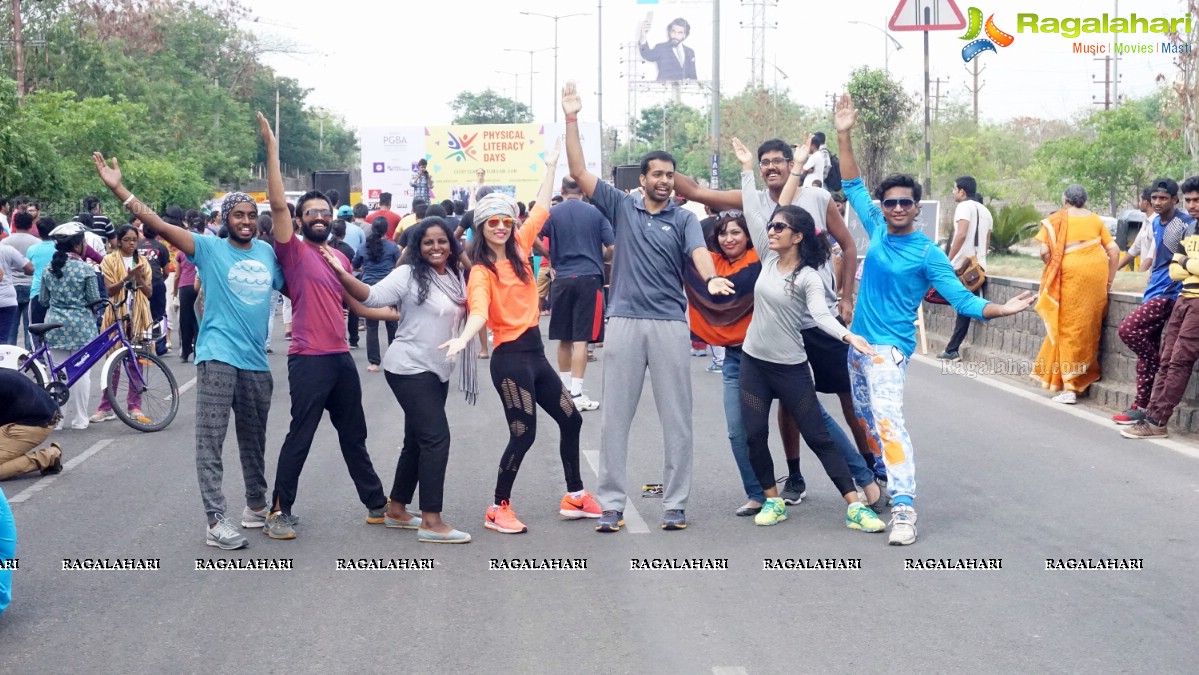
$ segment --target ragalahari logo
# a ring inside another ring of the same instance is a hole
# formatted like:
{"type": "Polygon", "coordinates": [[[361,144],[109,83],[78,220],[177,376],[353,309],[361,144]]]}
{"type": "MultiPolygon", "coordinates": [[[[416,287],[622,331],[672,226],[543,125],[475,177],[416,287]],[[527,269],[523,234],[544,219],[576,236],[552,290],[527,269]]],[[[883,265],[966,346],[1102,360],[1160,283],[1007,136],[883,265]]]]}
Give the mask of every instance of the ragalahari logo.
{"type": "Polygon", "coordinates": [[[986,20],[985,25],[986,38],[977,39],[984,29],[983,14],[979,8],[969,6],[967,32],[960,39],[970,41],[962,50],[963,61],[968,63],[984,51],[998,52],[997,47],[1008,47],[1014,42],[1014,36],[1003,31],[996,27],[993,14],[986,20]]]}
{"type": "Polygon", "coordinates": [[[467,157],[477,160],[476,149],[470,146],[478,136],[478,132],[472,135],[463,135],[460,139],[451,132],[446,132],[450,139],[448,146],[452,151],[446,158],[448,160],[465,161],[467,157]]]}

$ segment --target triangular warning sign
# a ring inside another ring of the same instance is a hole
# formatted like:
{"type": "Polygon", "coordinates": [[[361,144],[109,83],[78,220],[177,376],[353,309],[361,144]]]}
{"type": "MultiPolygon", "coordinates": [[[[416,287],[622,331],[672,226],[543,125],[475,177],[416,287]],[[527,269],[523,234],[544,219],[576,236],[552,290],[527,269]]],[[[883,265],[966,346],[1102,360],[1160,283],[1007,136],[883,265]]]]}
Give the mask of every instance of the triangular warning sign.
{"type": "Polygon", "coordinates": [[[954,0],[900,0],[888,24],[890,30],[903,31],[962,30],[967,24],[965,17],[957,6],[954,0]]]}

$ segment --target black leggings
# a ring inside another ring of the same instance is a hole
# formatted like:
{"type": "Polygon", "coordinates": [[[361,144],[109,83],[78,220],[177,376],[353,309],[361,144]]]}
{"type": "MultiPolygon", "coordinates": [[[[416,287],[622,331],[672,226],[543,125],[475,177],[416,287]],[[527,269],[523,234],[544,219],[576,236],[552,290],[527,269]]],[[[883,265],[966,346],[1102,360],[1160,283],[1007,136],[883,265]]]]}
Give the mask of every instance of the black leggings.
{"type": "Polygon", "coordinates": [[[198,293],[193,285],[179,285],[178,294],[180,303],[179,312],[180,341],[181,357],[186,359],[193,354],[198,331],[198,323],[195,311],[198,293]]]}
{"type": "Polygon", "coordinates": [[[524,456],[534,443],[536,432],[535,402],[558,423],[560,431],[560,453],[568,491],[575,492],[583,490],[579,464],[579,443],[582,419],[560,377],[546,359],[539,327],[532,327],[516,339],[495,348],[490,365],[492,381],[503,402],[510,435],[509,441],[500,462],[495,493],[495,504],[510,500],[512,488],[524,456]]]}
{"type": "Polygon", "coordinates": [[[842,495],[855,492],[855,486],[848,466],[843,456],[833,443],[821,414],[811,373],[807,362],[795,365],[778,364],[757,359],[743,352],[741,363],[740,384],[742,419],[748,447],[750,463],[761,485],[765,487],[776,484],[774,467],[768,444],[770,409],[773,399],[779,399],[782,409],[787,410],[795,421],[801,434],[823,465],[826,472],[842,495]]]}
{"type": "Polygon", "coordinates": [[[385,371],[386,380],[404,412],[404,439],[390,496],[393,502],[410,505],[418,483],[420,488],[420,511],[433,513],[442,513],[445,475],[450,445],[450,431],[445,409],[449,386],[434,373],[424,372],[412,375],[401,375],[385,371]]]}

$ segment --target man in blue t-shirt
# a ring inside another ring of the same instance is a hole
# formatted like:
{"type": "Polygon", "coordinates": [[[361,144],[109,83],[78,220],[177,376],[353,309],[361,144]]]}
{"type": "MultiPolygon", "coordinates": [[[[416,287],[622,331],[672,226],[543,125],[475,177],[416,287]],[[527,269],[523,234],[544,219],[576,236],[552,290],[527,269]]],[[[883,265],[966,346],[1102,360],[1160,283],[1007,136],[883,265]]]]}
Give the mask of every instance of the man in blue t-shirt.
{"type": "Polygon", "coordinates": [[[915,348],[915,322],[918,308],[930,286],[934,287],[959,313],[980,320],[1012,315],[1027,310],[1037,298],[1026,291],[1002,305],[986,301],[972,294],[960,283],[946,254],[914,225],[920,210],[921,188],[914,176],[899,174],[888,175],[873,192],[883,208],[875,206],[860,176],[850,138],[857,114],[849,94],[843,94],[836,106],[835,125],[838,135],[844,192],[871,240],[865,260],[852,330],[870,341],[876,357],[850,350],[848,358],[855,411],[859,419],[864,420],[888,471],[887,487],[892,503],[890,545],[914,544],[916,533],[914,449],[904,423],[902,407],[906,366],[915,348]]]}
{"type": "Polygon", "coordinates": [[[657,410],[662,426],[665,456],[662,529],[679,530],[686,528],[685,510],[691,482],[692,450],[692,397],[688,350],[690,331],[686,317],[687,302],[683,287],[687,259],[692,260],[712,295],[731,295],[732,283],[717,275],[696,216],[673,203],[675,162],[670,153],[653,151],[641,159],[640,178],[643,194],[627,195],[587,171],[576,118],[581,105],[574,83],[566,83],[562,97],[570,174],[606,218],[614,225],[616,242],[609,301],[603,382],[606,401],[602,415],[598,499],[603,511],[596,529],[601,532],[617,532],[622,526],[626,497],[628,437],[644,384],[647,367],[653,378],[657,410]]]}
{"type": "Polygon", "coordinates": [[[1160,363],[1159,354],[1161,334],[1168,322],[1182,284],[1170,278],[1169,266],[1173,256],[1182,252],[1181,241],[1195,232],[1195,219],[1186,213],[1177,209],[1179,186],[1173,179],[1159,178],[1150,187],[1150,202],[1155,214],[1151,224],[1156,247],[1149,281],[1143,296],[1143,304],[1127,316],[1120,324],[1118,333],[1123,342],[1137,355],[1136,374],[1136,391],[1133,406],[1112,418],[1117,424],[1130,425],[1144,420],[1160,363]]]}
{"type": "Polygon", "coordinates": [[[598,409],[599,404],[582,392],[587,361],[587,343],[602,341],[603,311],[604,259],[615,241],[611,224],[597,208],[583,201],[583,193],[578,183],[567,176],[562,182],[561,191],[564,201],[550,210],[550,215],[539,236],[549,238],[549,257],[553,261],[554,279],[551,289],[551,305],[554,309],[549,323],[549,339],[558,341],[558,369],[564,386],[568,389],[577,408],[582,411],[598,409]]]}
{"type": "Polygon", "coordinates": [[[206,544],[228,551],[249,545],[233,520],[225,516],[226,504],[222,489],[222,453],[231,409],[234,415],[247,502],[241,517],[242,528],[263,528],[268,511],[265,472],[265,445],[267,421],[274,384],[265,351],[272,290],[283,289],[283,275],[270,246],[257,238],[257,201],[242,192],[228,193],[220,208],[221,228],[229,233],[227,238],[196,236],[188,228],[168,225],[122,185],[118,162],[106,163],[102,155],[94,153],[96,169],[113,194],[143,222],[194,262],[204,282],[205,306],[196,341],[196,463],[201,495],[208,520],[206,544]]]}

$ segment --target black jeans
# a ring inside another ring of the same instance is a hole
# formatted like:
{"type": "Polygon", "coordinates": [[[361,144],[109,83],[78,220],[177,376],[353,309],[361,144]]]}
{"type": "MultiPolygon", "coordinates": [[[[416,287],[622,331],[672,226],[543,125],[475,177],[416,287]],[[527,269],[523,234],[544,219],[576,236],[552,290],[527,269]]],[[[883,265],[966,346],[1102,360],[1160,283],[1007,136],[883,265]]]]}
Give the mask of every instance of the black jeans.
{"type": "Polygon", "coordinates": [[[501,459],[495,493],[495,504],[510,500],[511,491],[523,458],[534,442],[536,434],[536,403],[558,423],[560,432],[560,453],[568,491],[575,492],[583,490],[579,464],[579,448],[582,419],[560,377],[546,359],[539,329],[533,326],[513,342],[504,343],[494,349],[490,365],[492,381],[503,402],[510,438],[501,459]]]}
{"type": "MultiPolygon", "coordinates": [[[[946,352],[957,352],[966,337],[971,323],[971,317],[959,314],[956,317],[955,327],[946,347],[946,352]]],[[[974,294],[981,297],[985,289],[986,281],[974,294]]]]}
{"type": "Polygon", "coordinates": [[[357,347],[359,342],[359,333],[358,326],[359,318],[352,310],[347,312],[347,331],[348,341],[351,346],[357,347]]]}
{"type": "Polygon", "coordinates": [[[179,310],[180,346],[182,359],[186,360],[193,354],[198,333],[198,323],[195,311],[198,294],[193,285],[180,285],[178,292],[180,306],[179,310]]]}
{"type": "Polygon", "coordinates": [[[363,504],[369,509],[382,509],[386,504],[386,498],[366,447],[367,429],[362,404],[362,391],[357,369],[349,353],[327,355],[289,355],[288,360],[288,373],[291,403],[291,424],[279,455],[272,503],[277,501],[283,513],[290,513],[297,495],[298,482],[316,431],[326,410],[337,432],[342,455],[363,504]]]}
{"type": "Polygon", "coordinates": [[[436,374],[428,372],[411,375],[403,375],[385,372],[385,377],[404,413],[404,439],[390,496],[393,502],[410,505],[418,483],[420,488],[420,511],[439,513],[443,510],[444,482],[451,437],[445,407],[449,389],[448,382],[442,382],[436,374]]]}
{"type": "MultiPolygon", "coordinates": [[[[150,307],[151,317],[156,323],[166,316],[167,300],[167,290],[164,282],[160,281],[153,284],[150,300],[150,307]]],[[[165,353],[167,346],[166,337],[164,333],[164,337],[156,342],[156,354],[161,355],[165,353]]]]}
{"type": "MultiPolygon", "coordinates": [[[[378,330],[379,320],[366,319],[366,335],[368,364],[379,365],[381,362],[381,353],[378,330]]],[[[384,321],[386,327],[387,341],[386,345],[389,346],[394,340],[398,326],[398,322],[394,321],[384,321]]]]}
{"type": "Polygon", "coordinates": [[[833,443],[822,416],[808,363],[793,365],[777,364],[757,359],[744,352],[741,361],[740,382],[742,421],[746,436],[750,462],[760,484],[765,487],[774,485],[776,479],[768,442],[771,402],[778,398],[783,409],[788,411],[797,424],[801,435],[821,462],[826,472],[842,495],[855,492],[856,488],[846,460],[833,443]]]}

